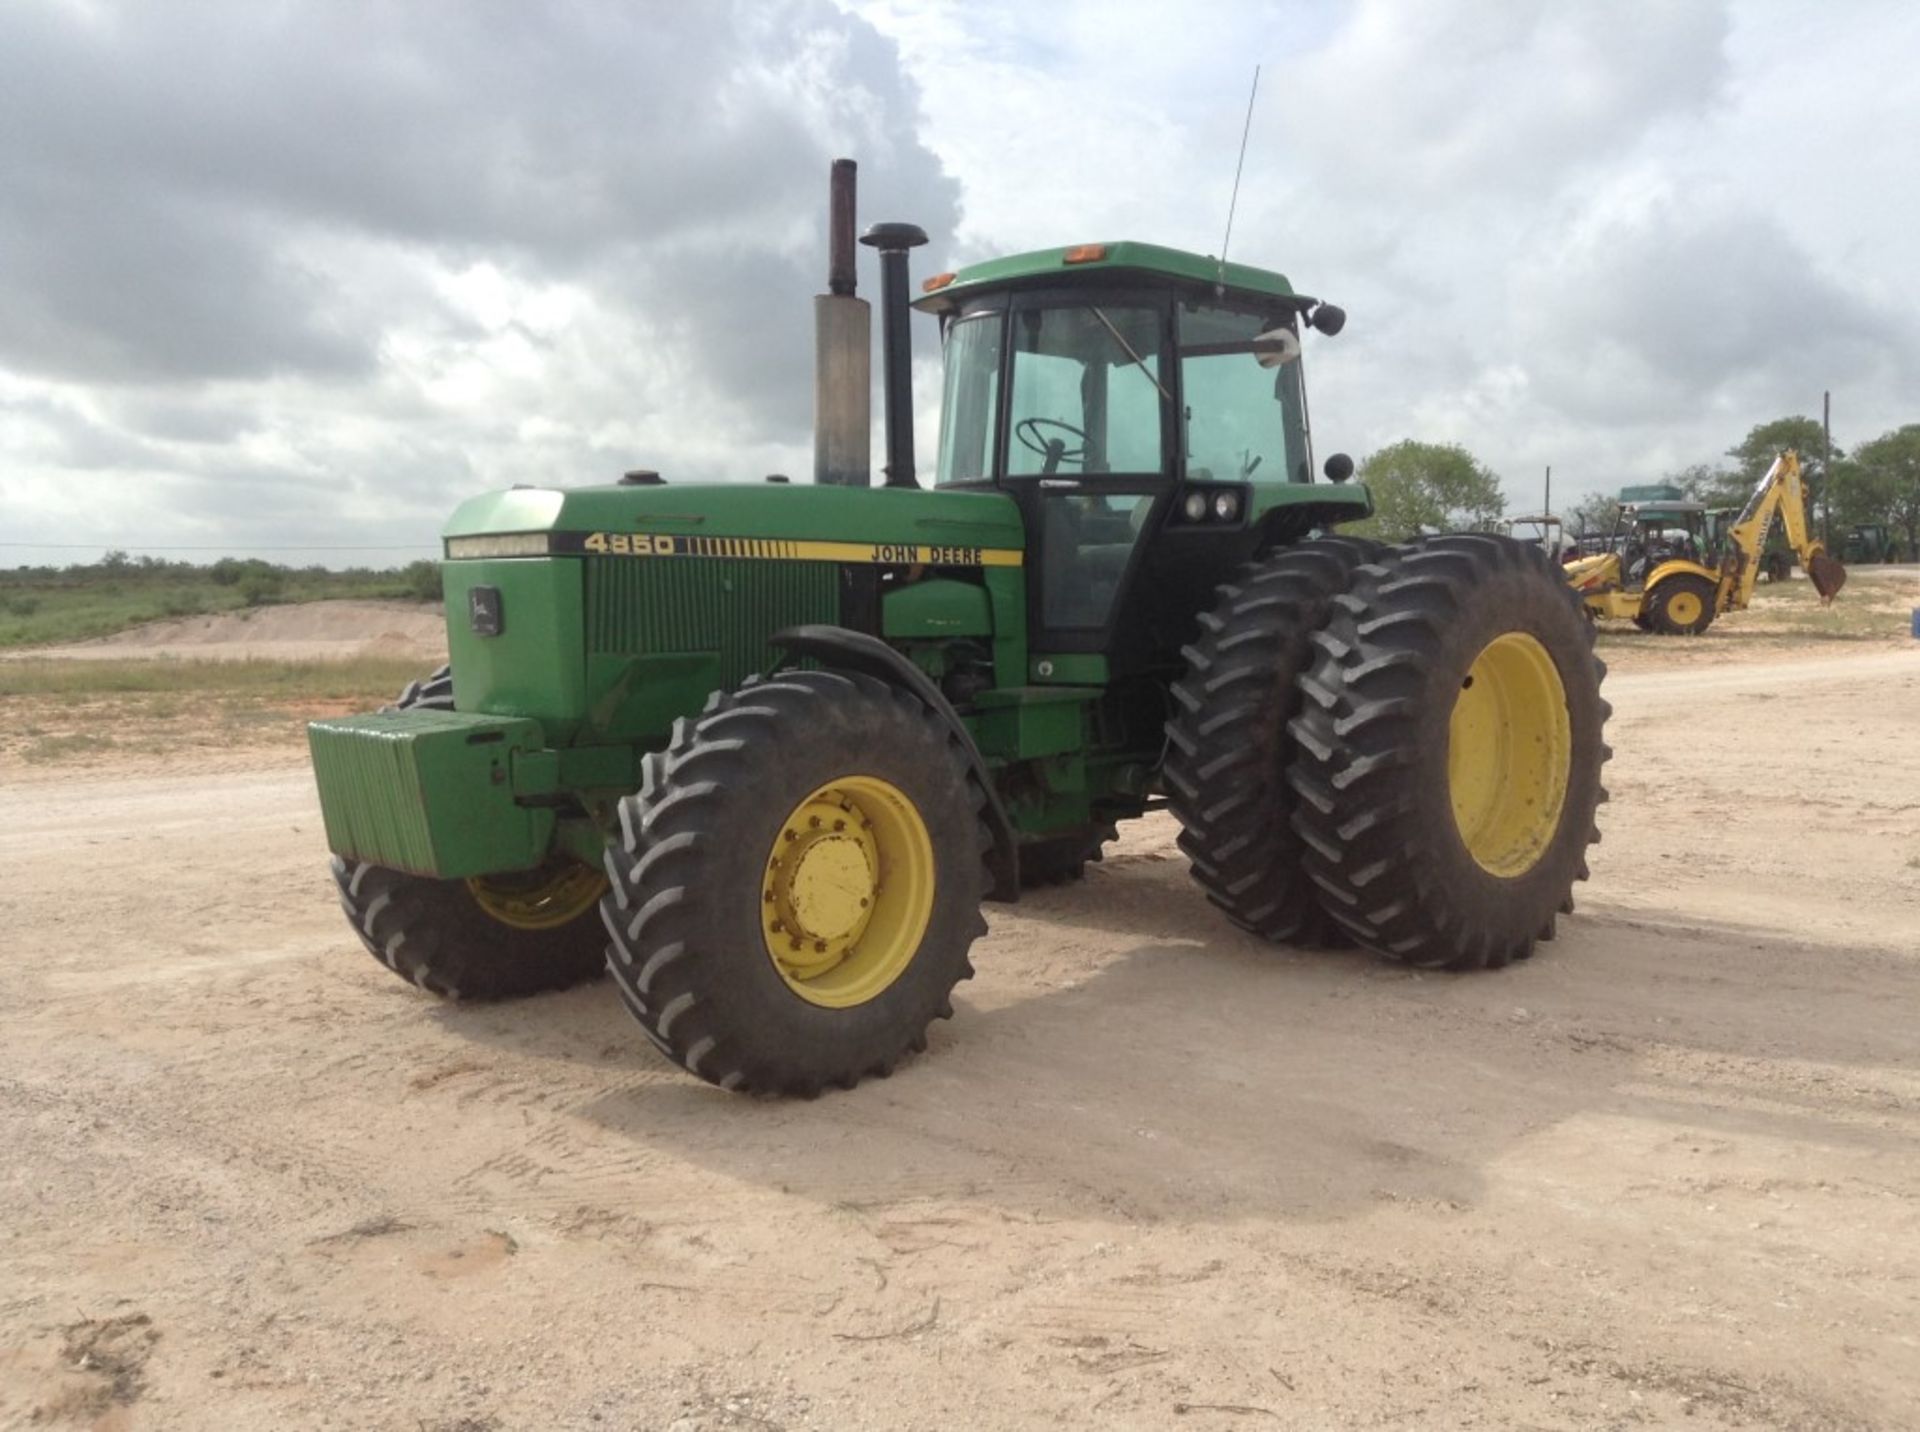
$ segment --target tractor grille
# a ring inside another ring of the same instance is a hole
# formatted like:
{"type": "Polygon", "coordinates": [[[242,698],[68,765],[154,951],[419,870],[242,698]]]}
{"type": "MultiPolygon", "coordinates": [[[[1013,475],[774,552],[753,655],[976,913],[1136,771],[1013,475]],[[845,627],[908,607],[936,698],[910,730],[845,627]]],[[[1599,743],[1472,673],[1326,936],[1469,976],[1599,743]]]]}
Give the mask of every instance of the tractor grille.
{"type": "Polygon", "coordinates": [[[750,674],[767,670],[775,659],[766,638],[791,624],[838,621],[839,566],[830,562],[765,560],[589,558],[585,562],[587,653],[629,655],[714,651],[721,657],[721,681],[730,688],[750,674]]]}

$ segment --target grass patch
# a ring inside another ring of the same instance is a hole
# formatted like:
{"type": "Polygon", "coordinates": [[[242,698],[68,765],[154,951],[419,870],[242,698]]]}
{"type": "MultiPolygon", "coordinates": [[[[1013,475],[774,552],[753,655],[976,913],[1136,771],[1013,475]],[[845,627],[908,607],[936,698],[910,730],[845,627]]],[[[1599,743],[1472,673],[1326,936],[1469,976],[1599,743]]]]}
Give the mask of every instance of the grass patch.
{"type": "Polygon", "coordinates": [[[255,561],[225,559],[207,566],[114,557],[97,564],[64,568],[22,568],[0,571],[0,649],[74,642],[105,636],[152,621],[217,613],[251,607],[340,599],[436,600],[440,591],[438,565],[425,562],[390,571],[359,569],[337,572],[318,567],[292,569],[255,561]]]}
{"type": "MultiPolygon", "coordinates": [[[[238,697],[276,703],[368,700],[377,705],[390,700],[409,681],[424,675],[418,659],[363,657],[338,661],[244,660],[230,661],[178,658],[138,660],[80,660],[21,658],[0,662],[0,699],[15,697],[82,698],[138,695],[179,698],[189,696],[238,697]]],[[[164,717],[187,713],[191,705],[177,699],[148,702],[144,715],[164,717]]]]}
{"type": "MultiPolygon", "coordinates": [[[[1882,642],[1909,636],[1912,609],[1920,603],[1920,572],[1910,581],[1897,578],[1867,577],[1849,581],[1830,606],[1823,607],[1811,583],[1803,579],[1758,585],[1747,609],[1717,616],[1702,641],[1737,640],[1759,643],[1882,642]]],[[[1621,645],[1651,640],[1662,643],[1685,642],[1687,638],[1647,637],[1624,622],[1603,622],[1598,629],[1603,645],[1621,645]]]]}
{"type": "Polygon", "coordinates": [[[370,657],[344,661],[211,661],[207,660],[85,661],[27,658],[0,661],[0,771],[15,761],[38,766],[65,764],[83,766],[105,759],[227,759],[239,751],[294,753],[303,750],[308,719],[373,710],[391,700],[406,683],[425,674],[417,660],[370,657]]]}
{"type": "Polygon", "coordinates": [[[60,735],[42,735],[27,742],[20,751],[21,758],[34,765],[100,754],[114,748],[117,743],[111,735],[94,732],[76,732],[60,735]]]}

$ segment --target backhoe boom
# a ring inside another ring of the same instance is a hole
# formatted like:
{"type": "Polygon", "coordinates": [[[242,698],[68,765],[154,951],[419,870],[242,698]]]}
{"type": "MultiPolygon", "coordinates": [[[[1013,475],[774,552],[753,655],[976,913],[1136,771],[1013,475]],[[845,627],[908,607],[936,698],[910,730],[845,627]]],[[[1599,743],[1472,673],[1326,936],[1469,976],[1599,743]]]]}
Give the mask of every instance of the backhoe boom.
{"type": "Polygon", "coordinates": [[[1844,569],[1825,552],[1824,545],[1812,535],[1807,517],[1806,492],[1797,454],[1790,450],[1780,453],[1755,487],[1742,511],[1728,531],[1728,542],[1722,561],[1718,607],[1722,610],[1747,608],[1760,570],[1760,559],[1776,510],[1782,519],[1786,538],[1824,601],[1829,603],[1844,581],[1844,569]]]}

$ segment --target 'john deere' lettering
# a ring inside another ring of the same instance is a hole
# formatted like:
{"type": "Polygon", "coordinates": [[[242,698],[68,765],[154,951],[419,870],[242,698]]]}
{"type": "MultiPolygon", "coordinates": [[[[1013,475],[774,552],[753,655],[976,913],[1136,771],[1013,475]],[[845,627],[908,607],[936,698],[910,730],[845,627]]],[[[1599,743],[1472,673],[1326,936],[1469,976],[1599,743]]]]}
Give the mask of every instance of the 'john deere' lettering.
{"type": "Polygon", "coordinates": [[[874,543],[612,532],[598,531],[578,535],[560,534],[551,549],[558,553],[580,552],[603,556],[746,559],[797,561],[821,561],[883,565],[954,567],[1019,566],[1023,555],[1016,549],[904,543],[874,543]]]}

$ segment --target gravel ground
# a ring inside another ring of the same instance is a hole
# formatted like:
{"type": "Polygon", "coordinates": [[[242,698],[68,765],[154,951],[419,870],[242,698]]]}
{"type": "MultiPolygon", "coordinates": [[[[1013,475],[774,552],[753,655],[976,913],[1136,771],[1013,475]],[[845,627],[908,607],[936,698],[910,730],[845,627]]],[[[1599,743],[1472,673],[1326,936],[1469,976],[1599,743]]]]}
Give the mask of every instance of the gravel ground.
{"type": "Polygon", "coordinates": [[[1085,882],[994,911],[957,1019],[893,1079],[803,1105],[736,1100],[665,1067],[604,985],[494,1009],[442,1007],[396,982],[354,943],[330,894],[314,797],[294,747],[193,770],[156,762],[0,770],[0,1178],[0,1425],[129,1428],[864,1428],[1401,1426],[1902,1428],[1920,1417],[1920,643],[1822,659],[1834,645],[1690,665],[1680,647],[1627,644],[1616,664],[1613,799],[1579,911],[1534,961],[1502,974],[1424,978],[1360,956],[1267,947],[1225,926],[1189,883],[1164,817],[1136,823],[1085,882]]]}

